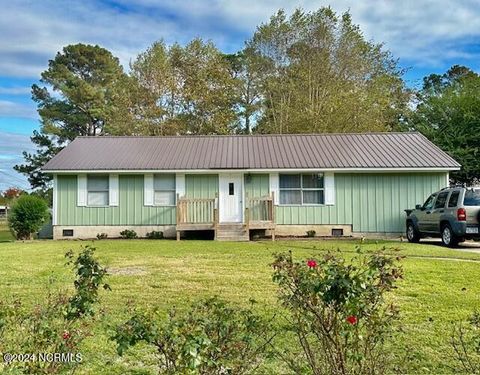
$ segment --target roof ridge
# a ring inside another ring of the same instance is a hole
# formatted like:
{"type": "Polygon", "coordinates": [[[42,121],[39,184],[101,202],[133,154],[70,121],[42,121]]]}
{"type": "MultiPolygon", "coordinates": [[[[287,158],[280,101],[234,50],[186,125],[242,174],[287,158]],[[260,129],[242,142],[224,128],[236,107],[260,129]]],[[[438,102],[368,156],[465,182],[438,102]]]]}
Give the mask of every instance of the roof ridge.
{"type": "Polygon", "coordinates": [[[266,137],[305,136],[341,136],[362,135],[360,136],[377,135],[385,136],[392,135],[407,135],[422,134],[417,131],[408,131],[404,132],[398,131],[393,132],[367,132],[363,133],[359,132],[345,133],[291,133],[277,134],[279,133],[271,134],[212,134],[202,135],[196,134],[186,135],[167,135],[163,136],[129,135],[118,136],[112,135],[90,136],[78,136],[74,139],[81,138],[90,139],[113,138],[163,138],[222,138],[245,137],[250,137],[255,138],[266,137]]]}

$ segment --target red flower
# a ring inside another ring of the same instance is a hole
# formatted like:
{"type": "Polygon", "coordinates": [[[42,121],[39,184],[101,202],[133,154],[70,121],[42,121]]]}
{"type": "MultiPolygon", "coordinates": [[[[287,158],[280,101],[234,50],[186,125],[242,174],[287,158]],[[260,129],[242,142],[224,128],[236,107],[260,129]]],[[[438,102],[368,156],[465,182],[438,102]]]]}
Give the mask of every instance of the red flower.
{"type": "Polygon", "coordinates": [[[358,321],[357,317],[353,315],[349,316],[346,319],[347,322],[352,325],[355,325],[358,321]]]}
{"type": "Polygon", "coordinates": [[[310,268],[315,268],[317,266],[317,262],[314,260],[308,260],[307,262],[307,266],[310,268]]]}
{"type": "Polygon", "coordinates": [[[68,331],[64,331],[62,336],[64,340],[67,340],[71,338],[71,334],[68,331]]]}

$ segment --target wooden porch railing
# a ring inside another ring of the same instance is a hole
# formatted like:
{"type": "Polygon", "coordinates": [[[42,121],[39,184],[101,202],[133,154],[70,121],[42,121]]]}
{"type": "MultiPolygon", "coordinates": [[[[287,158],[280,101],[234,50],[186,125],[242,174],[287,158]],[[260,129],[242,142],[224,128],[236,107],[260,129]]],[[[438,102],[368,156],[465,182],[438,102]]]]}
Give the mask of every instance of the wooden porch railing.
{"type": "Polygon", "coordinates": [[[215,217],[214,212],[216,208],[216,199],[195,199],[179,198],[177,201],[177,224],[207,224],[215,222],[215,217]]]}
{"type": "Polygon", "coordinates": [[[177,194],[176,217],[177,239],[180,239],[180,230],[198,230],[213,229],[216,234],[218,223],[218,219],[217,198],[191,198],[179,197],[177,194]]]}
{"type": "Polygon", "coordinates": [[[255,229],[268,229],[272,230],[272,239],[276,238],[274,232],[275,226],[275,216],[274,193],[272,192],[270,196],[258,197],[246,197],[245,214],[245,222],[246,230],[255,229]]]}

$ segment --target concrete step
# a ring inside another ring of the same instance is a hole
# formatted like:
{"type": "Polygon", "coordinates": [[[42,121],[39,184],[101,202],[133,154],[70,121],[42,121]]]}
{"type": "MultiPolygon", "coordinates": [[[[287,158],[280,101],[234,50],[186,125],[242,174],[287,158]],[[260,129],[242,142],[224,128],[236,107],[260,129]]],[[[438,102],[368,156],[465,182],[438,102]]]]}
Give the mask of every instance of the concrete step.
{"type": "Polygon", "coordinates": [[[221,241],[240,242],[248,242],[249,240],[250,239],[246,236],[232,236],[218,237],[217,235],[217,241],[221,241]]]}

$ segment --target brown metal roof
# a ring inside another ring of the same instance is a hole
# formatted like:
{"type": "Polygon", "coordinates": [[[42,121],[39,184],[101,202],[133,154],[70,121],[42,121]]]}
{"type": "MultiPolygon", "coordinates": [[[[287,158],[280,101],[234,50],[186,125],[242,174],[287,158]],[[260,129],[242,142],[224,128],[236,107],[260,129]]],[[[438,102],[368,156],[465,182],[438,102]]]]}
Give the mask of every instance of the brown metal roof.
{"type": "Polygon", "coordinates": [[[402,133],[333,134],[295,135],[176,136],[172,137],[78,137],[44,166],[43,171],[98,170],[179,170],[212,169],[249,169],[344,168],[435,168],[458,169],[461,165],[419,133],[402,133]]]}

